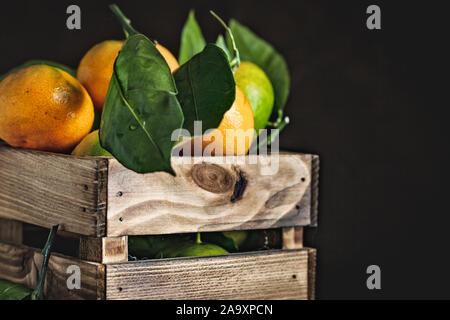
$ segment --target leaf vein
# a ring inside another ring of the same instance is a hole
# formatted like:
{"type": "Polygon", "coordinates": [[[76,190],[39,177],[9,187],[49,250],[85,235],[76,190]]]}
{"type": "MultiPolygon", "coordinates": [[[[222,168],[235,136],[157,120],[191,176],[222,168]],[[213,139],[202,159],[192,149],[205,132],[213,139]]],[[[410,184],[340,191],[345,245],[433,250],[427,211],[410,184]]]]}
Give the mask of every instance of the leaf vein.
{"type": "Polygon", "coordinates": [[[161,149],[158,145],[154,140],[152,136],[141,122],[139,118],[133,110],[132,108],[124,96],[122,88],[119,82],[115,73],[114,74],[114,78],[116,83],[118,87],[118,90],[122,100],[128,108],[130,112],[141,127],[144,132],[147,136],[150,141],[155,147],[158,151],[162,159],[164,159],[164,155],[161,149]]]}

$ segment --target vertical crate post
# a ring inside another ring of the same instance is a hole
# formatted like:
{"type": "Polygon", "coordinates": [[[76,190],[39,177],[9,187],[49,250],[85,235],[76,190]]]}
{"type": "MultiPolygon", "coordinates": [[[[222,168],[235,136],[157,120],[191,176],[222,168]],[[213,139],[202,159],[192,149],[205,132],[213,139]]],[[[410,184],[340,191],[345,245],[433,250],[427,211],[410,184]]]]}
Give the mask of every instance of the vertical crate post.
{"type": "Polygon", "coordinates": [[[100,237],[96,238],[92,237],[80,237],[79,255],[79,259],[105,264],[127,262],[128,260],[128,236],[120,236],[118,237],[100,237]]]}
{"type": "Polygon", "coordinates": [[[282,248],[285,249],[299,249],[303,248],[303,227],[284,227],[286,228],[282,228],[282,248]]]}
{"type": "Polygon", "coordinates": [[[0,241],[4,241],[13,243],[18,244],[22,244],[23,240],[23,227],[22,222],[17,221],[13,220],[0,218],[0,241]]]}

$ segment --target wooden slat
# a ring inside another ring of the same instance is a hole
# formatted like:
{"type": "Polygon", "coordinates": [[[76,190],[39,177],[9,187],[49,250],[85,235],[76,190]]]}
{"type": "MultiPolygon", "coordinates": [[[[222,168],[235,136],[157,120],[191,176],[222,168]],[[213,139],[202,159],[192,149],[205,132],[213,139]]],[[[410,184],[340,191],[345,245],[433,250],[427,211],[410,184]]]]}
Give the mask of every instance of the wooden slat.
{"type": "Polygon", "coordinates": [[[320,164],[320,160],[318,155],[312,155],[311,164],[311,186],[310,190],[311,196],[311,211],[310,209],[311,217],[310,226],[317,227],[318,223],[318,216],[319,194],[319,178],[320,164]]]}
{"type": "Polygon", "coordinates": [[[128,261],[128,236],[122,236],[120,237],[104,237],[100,238],[86,237],[81,237],[80,242],[79,251],[79,255],[80,259],[90,261],[97,262],[105,264],[113,263],[126,262],[128,261]]]}
{"type": "Polygon", "coordinates": [[[318,156],[288,153],[266,157],[272,161],[278,158],[278,173],[264,176],[263,171],[271,167],[260,161],[265,158],[259,156],[257,164],[249,164],[250,156],[230,157],[225,162],[223,157],[206,157],[200,158],[174,157],[171,163],[178,176],[174,177],[166,173],[160,172],[141,175],[125,168],[114,159],[93,157],[85,158],[42,152],[16,149],[0,144],[0,217],[16,220],[49,228],[55,224],[60,224],[60,230],[77,234],[94,237],[232,230],[261,229],[317,224],[318,156]]]}
{"type": "Polygon", "coordinates": [[[284,251],[278,250],[221,256],[194,258],[169,259],[106,265],[106,299],[113,299],[308,299],[308,249],[284,251]]]}
{"type": "Polygon", "coordinates": [[[13,219],[48,228],[56,224],[60,224],[60,230],[91,236],[103,236],[105,232],[107,159],[97,158],[79,158],[65,155],[17,149],[0,144],[0,217],[13,219]]]}
{"type": "Polygon", "coordinates": [[[176,177],[162,172],[147,174],[139,174],[129,171],[114,159],[109,162],[107,236],[178,233],[205,231],[216,231],[275,228],[289,226],[301,226],[310,224],[311,199],[311,155],[289,154],[281,154],[267,157],[274,162],[278,158],[278,171],[274,174],[263,175],[269,166],[262,163],[260,157],[257,164],[249,164],[250,157],[231,157],[232,163],[226,163],[223,157],[195,158],[188,158],[192,163],[185,163],[187,158],[179,157],[172,158],[172,166],[176,173],[176,177]]]}
{"type": "Polygon", "coordinates": [[[0,218],[0,241],[4,241],[13,243],[18,244],[22,244],[23,238],[23,228],[22,223],[14,220],[0,218]]]}
{"type": "Polygon", "coordinates": [[[316,259],[317,253],[316,249],[310,248],[308,248],[308,300],[314,300],[315,298],[315,290],[316,280],[315,282],[316,276],[316,259]]]}
{"type": "MultiPolygon", "coordinates": [[[[45,297],[49,299],[104,299],[104,293],[105,270],[102,264],[87,262],[53,253],[49,261],[44,291],[45,297]],[[70,265],[75,265],[79,267],[81,272],[81,288],[70,290],[67,287],[67,280],[70,274],[66,273],[67,269],[70,265]]],[[[38,250],[21,245],[17,245],[5,243],[0,243],[0,278],[32,288],[36,287],[39,274],[42,264],[43,257],[38,250]]]]}
{"type": "Polygon", "coordinates": [[[283,249],[299,249],[303,247],[303,227],[286,227],[282,229],[282,235],[283,249]]]}

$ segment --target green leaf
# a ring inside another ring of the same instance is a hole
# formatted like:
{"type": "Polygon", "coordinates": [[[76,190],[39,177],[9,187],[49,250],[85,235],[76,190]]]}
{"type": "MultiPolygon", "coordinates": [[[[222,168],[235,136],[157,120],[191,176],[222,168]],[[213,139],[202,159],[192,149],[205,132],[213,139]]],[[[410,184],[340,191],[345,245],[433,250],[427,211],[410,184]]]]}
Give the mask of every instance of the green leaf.
{"type": "Polygon", "coordinates": [[[216,45],[222,49],[226,54],[229,61],[231,62],[232,60],[232,55],[229,50],[224,38],[223,35],[220,34],[217,39],[216,41],[216,45]]]}
{"type": "Polygon", "coordinates": [[[22,300],[26,297],[30,295],[32,290],[29,289],[21,285],[16,284],[6,280],[0,279],[0,300],[22,300]]]}
{"type": "Polygon", "coordinates": [[[74,77],[76,77],[76,71],[73,69],[67,66],[57,63],[49,61],[43,60],[30,60],[21,65],[10,70],[6,73],[0,76],[0,82],[10,74],[24,68],[34,65],[42,65],[42,64],[58,68],[68,73],[74,77]]]}
{"type": "Polygon", "coordinates": [[[179,91],[178,98],[182,106],[185,120],[183,127],[188,130],[193,136],[194,132],[194,121],[202,121],[202,127],[203,131],[218,127],[222,119],[225,112],[230,108],[234,101],[235,97],[235,81],[226,56],[222,49],[213,44],[208,44],[202,52],[196,55],[176,71],[174,75],[177,87],[179,91]]]}
{"type": "Polygon", "coordinates": [[[182,31],[181,38],[179,57],[179,64],[182,65],[192,58],[195,55],[202,51],[205,47],[206,43],[200,28],[195,18],[195,14],[193,10],[191,10],[182,31]]]}
{"type": "Polygon", "coordinates": [[[232,19],[230,22],[230,27],[234,36],[236,44],[241,56],[241,61],[246,60],[254,63],[264,70],[271,81],[274,89],[275,99],[275,109],[279,112],[283,110],[288,99],[290,87],[290,77],[286,61],[274,48],[271,44],[262,39],[245,26],[232,19]]]}
{"type": "Polygon", "coordinates": [[[174,80],[167,64],[153,42],[140,33],[129,37],[125,43],[115,62],[114,69],[104,106],[100,131],[100,139],[101,145],[126,167],[138,173],[144,173],[158,171],[164,171],[174,174],[170,161],[172,148],[175,142],[171,140],[172,132],[183,125],[183,114],[179,103],[176,97],[177,92],[174,80]]]}

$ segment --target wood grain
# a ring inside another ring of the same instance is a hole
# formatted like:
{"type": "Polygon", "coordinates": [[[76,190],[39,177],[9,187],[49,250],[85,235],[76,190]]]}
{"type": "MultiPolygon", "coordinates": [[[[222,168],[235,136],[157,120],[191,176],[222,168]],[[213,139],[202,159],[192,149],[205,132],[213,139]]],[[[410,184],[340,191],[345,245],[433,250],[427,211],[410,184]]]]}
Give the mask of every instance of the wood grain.
{"type": "Polygon", "coordinates": [[[310,214],[311,218],[310,225],[312,227],[317,227],[318,223],[318,216],[319,194],[319,179],[320,163],[320,159],[318,155],[312,155],[311,164],[311,186],[310,190],[311,196],[311,207],[310,214]]]}
{"type": "Polygon", "coordinates": [[[308,248],[308,296],[308,300],[314,300],[315,298],[316,275],[316,262],[317,250],[313,248],[308,248]]]}
{"type": "Polygon", "coordinates": [[[263,159],[274,161],[278,159],[278,172],[270,175],[263,174],[270,166],[262,162],[262,158],[255,164],[249,163],[251,157],[231,157],[232,163],[225,163],[224,157],[190,158],[193,163],[184,163],[187,158],[177,157],[172,158],[172,166],[176,173],[176,177],[162,172],[147,174],[137,174],[125,168],[115,160],[109,160],[109,169],[107,215],[107,236],[180,233],[204,231],[216,231],[275,228],[289,226],[301,226],[310,224],[311,198],[311,155],[291,154],[271,155],[263,159]]]}
{"type": "Polygon", "coordinates": [[[128,236],[122,236],[120,237],[104,237],[100,238],[86,237],[80,237],[79,255],[79,259],[106,264],[112,263],[127,262],[128,260],[128,236]]]}
{"type": "Polygon", "coordinates": [[[0,218],[0,241],[10,242],[13,243],[18,244],[22,244],[23,238],[23,226],[21,222],[13,220],[0,218]]]}
{"type": "Polygon", "coordinates": [[[61,230],[92,236],[105,236],[107,159],[98,158],[81,158],[64,155],[11,148],[0,144],[0,217],[17,220],[49,228],[53,225],[59,224],[61,230]]]}
{"type": "Polygon", "coordinates": [[[303,247],[303,227],[284,227],[286,228],[282,228],[282,237],[283,249],[299,249],[303,247]]]}
{"type": "Polygon", "coordinates": [[[177,157],[171,158],[176,177],[162,172],[139,174],[125,168],[116,159],[96,157],[80,157],[17,149],[0,144],[0,218],[12,219],[48,228],[55,224],[60,224],[60,230],[86,236],[94,237],[235,230],[262,229],[296,226],[304,226],[317,223],[318,176],[318,157],[304,154],[286,153],[264,157],[258,155],[256,164],[250,164],[252,156],[226,157],[201,157],[197,158],[177,157]],[[273,164],[278,164],[278,171],[274,174],[266,174],[273,164]]]}
{"type": "MultiPolygon", "coordinates": [[[[44,296],[49,299],[105,299],[105,294],[104,288],[105,274],[104,266],[100,264],[87,262],[53,253],[49,261],[44,291],[44,296]],[[81,289],[68,290],[66,282],[70,274],[66,273],[67,269],[70,265],[75,265],[79,267],[81,272],[81,289]]],[[[39,251],[35,249],[21,245],[17,245],[6,243],[0,243],[0,278],[32,288],[36,287],[42,263],[43,257],[39,251]]]]}
{"type": "Polygon", "coordinates": [[[106,265],[106,299],[198,299],[202,300],[217,299],[308,299],[308,249],[286,251],[277,250],[209,257],[153,260],[106,265]]]}

